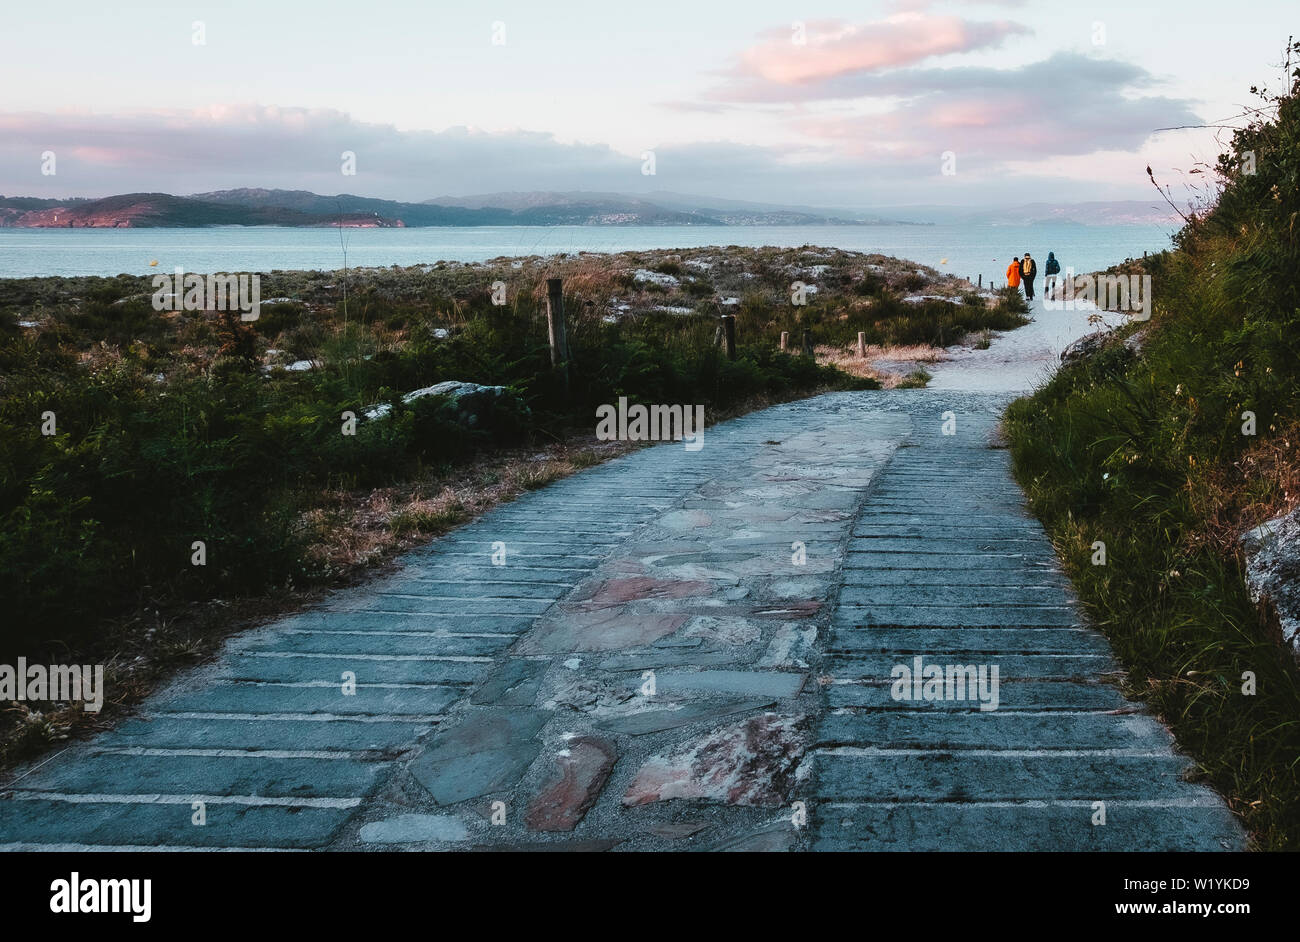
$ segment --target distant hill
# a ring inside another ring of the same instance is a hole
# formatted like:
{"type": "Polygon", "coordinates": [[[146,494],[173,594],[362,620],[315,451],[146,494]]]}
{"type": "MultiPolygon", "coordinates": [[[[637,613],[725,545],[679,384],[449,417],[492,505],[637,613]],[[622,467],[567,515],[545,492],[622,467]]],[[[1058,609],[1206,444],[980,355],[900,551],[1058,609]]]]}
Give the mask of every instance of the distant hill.
{"type": "MultiPolygon", "coordinates": [[[[277,205],[251,206],[157,193],[137,193],[85,200],[38,200],[0,197],[0,226],[23,228],[100,228],[199,227],[229,225],[265,225],[306,226],[337,225],[341,218],[336,211],[332,216],[316,215],[277,205]]],[[[344,225],[402,225],[400,220],[384,219],[369,214],[347,212],[341,217],[344,225]]]]}
{"type": "Polygon", "coordinates": [[[299,190],[244,188],[195,194],[184,197],[158,193],[127,194],[97,199],[50,200],[24,197],[0,198],[0,227],[42,228],[63,227],[194,227],[228,225],[423,227],[433,226],[678,225],[775,225],[854,224],[862,221],[795,209],[731,203],[714,210],[679,202],[672,207],[625,194],[589,193],[507,193],[473,197],[445,197],[420,204],[342,194],[330,196],[299,190]]]}
{"type": "Polygon", "coordinates": [[[388,220],[400,220],[402,226],[510,225],[509,213],[502,211],[475,212],[452,206],[435,206],[342,194],[327,196],[301,190],[253,189],[244,188],[196,194],[191,199],[251,210],[289,210],[324,222],[302,223],[308,225],[335,225],[341,213],[346,217],[377,217],[388,220]]]}
{"type": "Polygon", "coordinates": [[[834,214],[819,208],[711,198],[659,191],[645,195],[586,191],[566,192],[544,191],[505,192],[455,197],[443,196],[421,202],[405,202],[346,194],[324,195],[302,190],[242,188],[178,196],[160,193],[133,193],[97,199],[50,199],[0,196],[0,227],[42,228],[61,227],[199,227],[224,225],[330,227],[530,226],[835,225],[911,225],[936,223],[1018,225],[1075,223],[1081,225],[1164,224],[1178,220],[1170,208],[1156,201],[1122,201],[1061,204],[1040,202],[1011,207],[900,207],[885,212],[916,221],[886,218],[880,211],[845,209],[834,214]]]}
{"type": "Polygon", "coordinates": [[[509,191],[457,197],[441,196],[425,201],[426,205],[454,206],[470,209],[492,208],[509,209],[522,216],[550,215],[577,218],[583,215],[601,215],[636,214],[639,224],[660,224],[656,220],[666,220],[665,224],[699,223],[731,225],[814,225],[899,224],[898,220],[885,219],[873,214],[849,211],[832,214],[821,208],[723,199],[658,191],[643,195],[609,192],[573,191],[509,191]]]}

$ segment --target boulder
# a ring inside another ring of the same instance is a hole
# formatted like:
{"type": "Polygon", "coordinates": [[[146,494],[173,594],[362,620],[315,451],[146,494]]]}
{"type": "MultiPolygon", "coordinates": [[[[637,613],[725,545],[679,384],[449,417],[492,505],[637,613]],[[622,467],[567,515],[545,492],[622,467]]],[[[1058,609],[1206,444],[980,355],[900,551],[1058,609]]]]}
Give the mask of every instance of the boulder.
{"type": "MultiPolygon", "coordinates": [[[[405,404],[429,396],[446,396],[456,412],[457,421],[471,428],[486,424],[487,420],[498,401],[511,395],[504,386],[485,386],[469,382],[447,381],[409,392],[402,397],[405,404]]],[[[391,410],[389,403],[382,403],[365,411],[366,419],[377,419],[386,416],[391,410]]]]}
{"type": "Polygon", "coordinates": [[[1148,329],[1144,328],[1133,332],[1122,340],[1124,346],[1132,353],[1136,356],[1141,354],[1148,335],[1148,329]]]}
{"type": "Polygon", "coordinates": [[[1267,605],[1276,613],[1284,642],[1296,657],[1300,659],[1300,507],[1289,513],[1276,517],[1241,535],[1240,542],[1246,556],[1246,581],[1252,600],[1258,605],[1267,605]]]}
{"type": "Polygon", "coordinates": [[[1062,364],[1067,365],[1085,359],[1094,355],[1107,345],[1110,335],[1109,331],[1097,331],[1079,338],[1068,345],[1059,356],[1062,364]]]}
{"type": "Polygon", "coordinates": [[[1140,354],[1146,338],[1146,330],[1136,331],[1121,340],[1110,330],[1099,330],[1079,338],[1068,345],[1059,356],[1064,366],[1090,357],[1113,344],[1119,343],[1135,356],[1140,354]]]}

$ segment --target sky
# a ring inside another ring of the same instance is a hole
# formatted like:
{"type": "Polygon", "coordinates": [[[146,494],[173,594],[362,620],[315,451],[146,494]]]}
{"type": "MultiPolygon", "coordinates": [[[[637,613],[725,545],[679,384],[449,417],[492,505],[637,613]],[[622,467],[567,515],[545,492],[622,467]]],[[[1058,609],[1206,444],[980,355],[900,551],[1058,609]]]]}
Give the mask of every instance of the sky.
{"type": "Polygon", "coordinates": [[[791,205],[864,208],[916,205],[973,206],[1152,198],[1147,165],[1181,197],[1197,161],[1213,163],[1227,131],[1162,127],[1219,123],[1244,111],[1251,85],[1280,85],[1282,47],[1295,24],[1294,0],[1253,0],[1246,15],[1232,4],[1168,0],[1003,0],[999,2],[744,0],[626,2],[422,0],[229,1],[8,3],[0,31],[0,194],[67,198],[145,191],[189,194],[234,187],[276,187],[417,201],[440,196],[526,190],[665,191],[791,205]]]}

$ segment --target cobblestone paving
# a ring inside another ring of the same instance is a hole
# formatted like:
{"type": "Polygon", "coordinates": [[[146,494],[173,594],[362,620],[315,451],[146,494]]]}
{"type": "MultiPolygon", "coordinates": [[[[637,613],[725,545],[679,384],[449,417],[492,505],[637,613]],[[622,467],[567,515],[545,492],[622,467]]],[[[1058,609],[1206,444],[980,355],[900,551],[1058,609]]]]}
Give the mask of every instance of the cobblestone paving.
{"type": "Polygon", "coordinates": [[[19,773],[0,799],[0,847],[439,849],[676,849],[1199,848],[1240,846],[1240,831],[1215,794],[1179,778],[1186,765],[1163,728],[1103,680],[1114,667],[1102,637],[1082,625],[1043,533],[1025,514],[1003,452],[986,446],[1006,397],[929,391],[834,394],[770,409],[709,429],[698,452],[673,443],[640,451],[532,493],[405,557],[394,575],[231,641],[213,665],[185,676],[117,728],[19,773]],[[939,663],[1000,664],[1000,708],[985,713],[968,702],[892,700],[889,671],[919,655],[939,663]],[[955,413],[956,435],[941,435],[943,412],[955,413]],[[1092,825],[1096,801],[1106,802],[1107,824],[1092,825]]]}

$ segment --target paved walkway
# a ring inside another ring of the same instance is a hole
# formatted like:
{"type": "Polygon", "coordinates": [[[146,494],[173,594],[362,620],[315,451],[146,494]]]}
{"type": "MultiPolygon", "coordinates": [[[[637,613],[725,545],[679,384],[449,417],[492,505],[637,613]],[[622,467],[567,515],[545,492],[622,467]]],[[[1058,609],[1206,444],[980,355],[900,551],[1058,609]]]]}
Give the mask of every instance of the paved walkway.
{"type": "Polygon", "coordinates": [[[1210,850],[1242,848],[1241,830],[1216,793],[1182,779],[1191,763],[1175,752],[1167,729],[1109,684],[1118,668],[1102,635],[1086,626],[1040,524],[1028,516],[1005,450],[990,447],[998,419],[987,411],[955,416],[955,435],[945,435],[937,412],[917,414],[913,433],[875,482],[853,530],[823,670],[830,678],[827,709],[816,734],[815,850],[1210,850]],[[891,679],[900,665],[927,678],[926,666],[998,670],[997,696],[982,706],[969,669],[952,688],[891,679]]]}
{"type": "Polygon", "coordinates": [[[1179,778],[1186,765],[1163,728],[1104,681],[1114,666],[1101,636],[1083,626],[1042,532],[1025,514],[1003,452],[986,446],[1006,395],[900,391],[829,395],[756,413],[707,431],[701,452],[667,444],[627,456],[535,492],[404,558],[395,575],[232,641],[214,664],[185,676],[121,726],[18,775],[0,799],[0,848],[86,847],[412,849],[488,847],[595,849],[1206,849],[1241,846],[1242,835],[1216,795],[1179,778]],[[919,654],[926,663],[1000,666],[999,708],[982,712],[972,700],[894,700],[889,674],[919,654]],[[955,435],[941,434],[945,411],[955,413],[955,435]],[[1095,802],[1105,802],[1106,825],[1094,824],[1095,802]]]}

